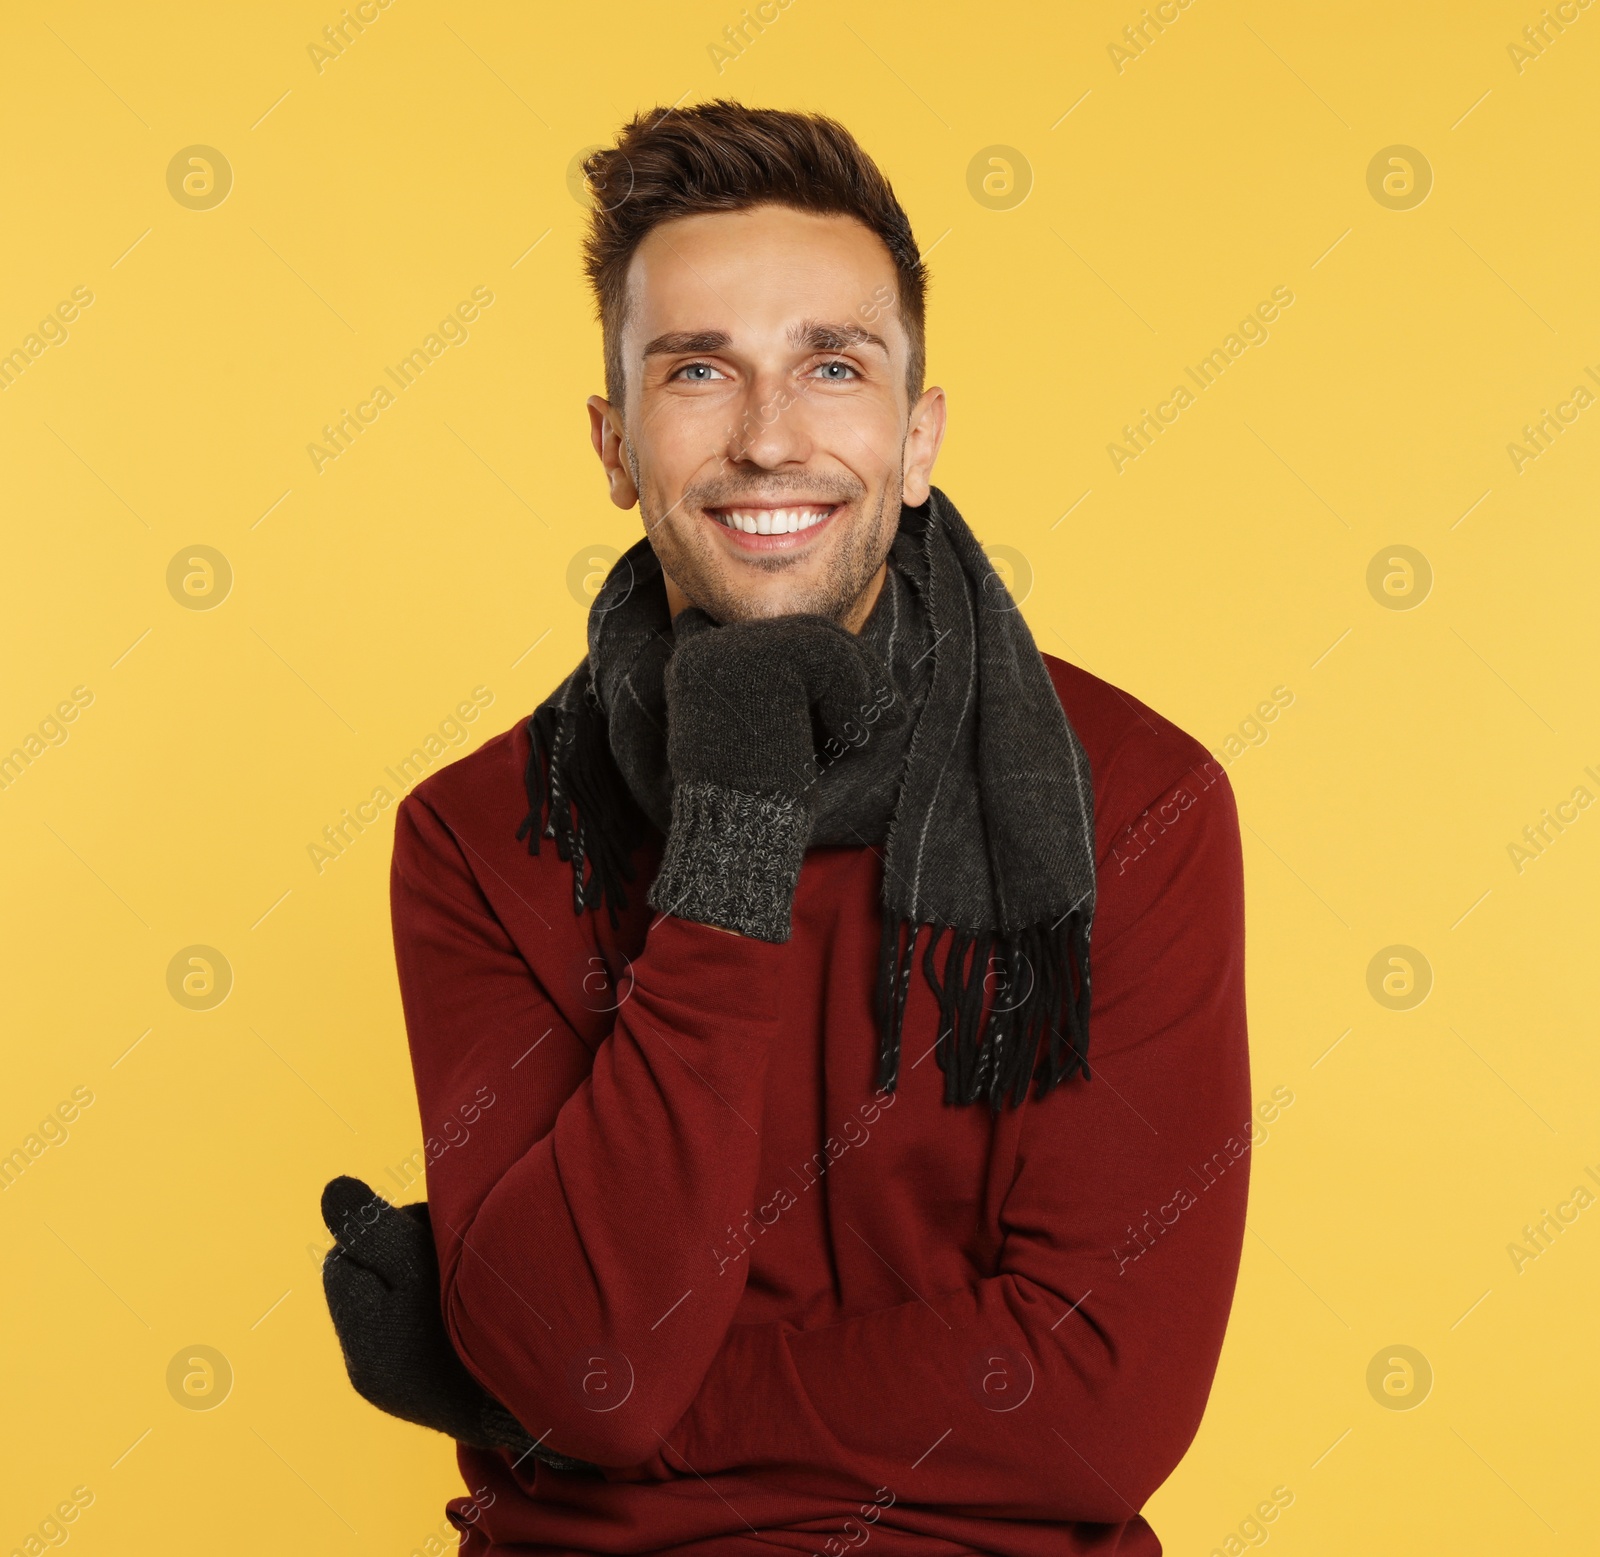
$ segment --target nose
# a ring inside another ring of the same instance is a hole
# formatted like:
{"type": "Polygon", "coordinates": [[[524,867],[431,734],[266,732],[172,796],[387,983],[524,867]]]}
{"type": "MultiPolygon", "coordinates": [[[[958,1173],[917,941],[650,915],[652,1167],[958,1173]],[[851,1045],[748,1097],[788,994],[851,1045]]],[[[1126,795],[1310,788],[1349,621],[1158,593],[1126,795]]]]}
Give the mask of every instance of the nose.
{"type": "Polygon", "coordinates": [[[724,457],[729,463],[754,465],[765,470],[789,464],[804,464],[814,453],[804,397],[785,374],[761,374],[752,376],[736,405],[737,420],[727,429],[724,457]]]}

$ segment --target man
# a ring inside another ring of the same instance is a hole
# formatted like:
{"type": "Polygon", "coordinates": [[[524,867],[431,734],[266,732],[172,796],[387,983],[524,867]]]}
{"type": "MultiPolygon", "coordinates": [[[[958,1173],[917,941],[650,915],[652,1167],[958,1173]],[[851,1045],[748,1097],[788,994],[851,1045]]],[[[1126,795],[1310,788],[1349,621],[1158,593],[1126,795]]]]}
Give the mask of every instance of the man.
{"type": "Polygon", "coordinates": [[[947,420],[943,391],[924,387],[924,273],[908,220],[878,168],[835,122],[723,103],[638,117],[587,169],[602,199],[586,250],[604,332],[607,396],[588,401],[593,441],[617,506],[640,506],[646,536],[617,562],[589,611],[589,654],[528,721],[420,785],[399,811],[392,878],[397,961],[428,1155],[429,1205],[395,1210],[354,1179],[328,1186],[328,1294],[354,1383],[385,1409],[452,1433],[471,1495],[449,1505],[465,1552],[839,1553],[870,1541],[881,1554],[1160,1552],[1139,1510],[1193,1440],[1215,1372],[1243,1240],[1250,1131],[1239,831],[1229,784],[1199,744],[1129,695],[1041,651],[962,517],[930,480],[947,420]]]}

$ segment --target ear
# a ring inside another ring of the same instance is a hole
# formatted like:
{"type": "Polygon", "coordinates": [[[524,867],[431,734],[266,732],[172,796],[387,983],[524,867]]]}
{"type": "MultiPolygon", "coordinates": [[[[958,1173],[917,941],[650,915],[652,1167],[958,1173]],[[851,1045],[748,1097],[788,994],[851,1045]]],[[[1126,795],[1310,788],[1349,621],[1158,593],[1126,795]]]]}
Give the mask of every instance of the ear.
{"type": "Polygon", "coordinates": [[[621,509],[631,509],[638,502],[638,494],[624,454],[625,440],[621,416],[602,396],[590,396],[586,403],[591,425],[591,442],[606,472],[612,502],[621,509]]]}
{"type": "Polygon", "coordinates": [[[936,386],[926,389],[912,410],[903,454],[902,501],[908,506],[919,507],[928,499],[933,467],[943,440],[946,422],[946,401],[943,389],[936,386]]]}

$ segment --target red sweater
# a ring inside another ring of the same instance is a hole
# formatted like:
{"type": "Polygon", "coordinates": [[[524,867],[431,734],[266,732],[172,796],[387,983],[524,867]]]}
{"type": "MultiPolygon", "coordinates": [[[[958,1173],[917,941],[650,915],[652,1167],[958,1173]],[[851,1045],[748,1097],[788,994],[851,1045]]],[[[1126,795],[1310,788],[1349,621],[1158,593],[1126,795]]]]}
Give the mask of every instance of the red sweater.
{"type": "Polygon", "coordinates": [[[1022,1108],[946,1107],[935,1058],[936,1004],[917,963],[911,979],[897,1091],[876,1092],[874,994],[882,859],[869,847],[816,847],[805,856],[788,943],[773,944],[655,913],[642,899],[661,844],[648,844],[619,930],[604,912],[573,914],[571,864],[516,842],[529,742],[524,724],[425,781],[399,808],[392,885],[397,962],[428,1155],[427,1177],[448,1328],[469,1369],[548,1447],[607,1468],[602,1480],[461,1447],[458,1460],[471,1494],[449,1505],[466,1553],[839,1554],[870,1543],[876,1557],[1161,1552],[1139,1509],[1179,1462],[1203,1417],[1235,1285],[1245,1217],[1251,1113],[1244,994],[1242,863],[1235,801],[1223,772],[1196,741],[1109,683],[1044,657],[1094,774],[1099,878],[1091,960],[1090,1081],[1080,1077],[1022,1108]]]}

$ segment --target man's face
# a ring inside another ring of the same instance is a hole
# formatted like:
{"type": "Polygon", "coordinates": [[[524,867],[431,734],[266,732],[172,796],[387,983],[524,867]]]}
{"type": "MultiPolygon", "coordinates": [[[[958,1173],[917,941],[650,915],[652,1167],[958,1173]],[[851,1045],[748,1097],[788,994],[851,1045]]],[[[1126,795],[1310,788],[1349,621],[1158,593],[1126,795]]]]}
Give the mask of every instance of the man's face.
{"type": "Polygon", "coordinates": [[[596,396],[589,401],[592,436],[619,507],[640,506],[647,534],[666,574],[673,613],[694,602],[721,622],[811,611],[858,630],[876,597],[902,503],[923,503],[944,426],[943,391],[930,388],[910,407],[906,379],[909,343],[897,306],[897,273],[882,240],[854,218],[767,206],[677,219],[652,229],[633,256],[622,345],[626,379],[625,412],[596,396]]]}

